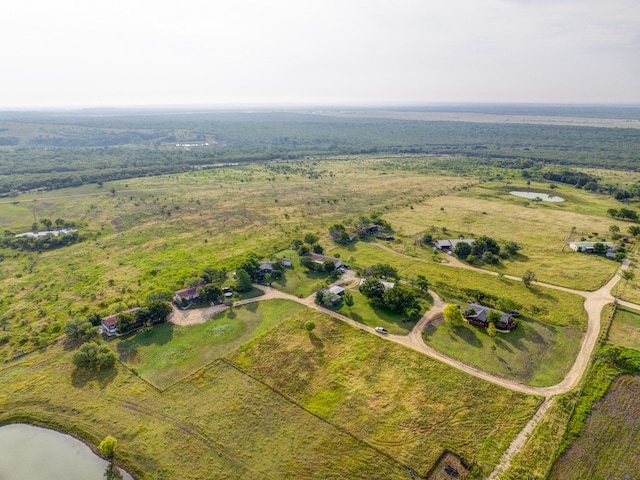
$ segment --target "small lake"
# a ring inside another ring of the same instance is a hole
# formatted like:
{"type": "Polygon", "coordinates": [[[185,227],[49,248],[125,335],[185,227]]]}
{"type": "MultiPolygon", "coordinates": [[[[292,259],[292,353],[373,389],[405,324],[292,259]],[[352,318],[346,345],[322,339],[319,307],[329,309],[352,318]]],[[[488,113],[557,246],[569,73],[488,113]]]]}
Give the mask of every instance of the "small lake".
{"type": "Polygon", "coordinates": [[[558,203],[559,202],[564,202],[565,200],[564,198],[557,196],[550,195],[545,193],[534,192],[514,191],[510,191],[509,194],[516,196],[533,200],[536,198],[540,198],[543,201],[558,203]]]}
{"type": "MultiPolygon", "coordinates": [[[[0,480],[103,480],[108,462],[94,454],[89,447],[76,438],[48,429],[22,424],[13,424],[0,427],[0,480]]],[[[124,480],[134,480],[131,476],[121,470],[124,480]]]]}

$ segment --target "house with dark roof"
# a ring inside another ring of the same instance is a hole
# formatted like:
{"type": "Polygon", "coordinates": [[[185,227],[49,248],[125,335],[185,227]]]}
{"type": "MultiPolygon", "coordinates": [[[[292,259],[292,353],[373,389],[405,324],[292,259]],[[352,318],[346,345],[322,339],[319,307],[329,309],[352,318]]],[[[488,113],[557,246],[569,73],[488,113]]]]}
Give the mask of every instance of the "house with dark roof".
{"type": "Polygon", "coordinates": [[[198,290],[199,286],[200,287],[204,285],[199,285],[197,286],[193,286],[182,289],[175,292],[174,296],[174,300],[178,303],[188,302],[192,302],[197,301],[199,297],[198,290]]]}
{"type": "Polygon", "coordinates": [[[492,311],[497,311],[500,315],[500,319],[495,324],[495,326],[498,331],[507,332],[513,330],[517,325],[513,320],[511,314],[502,312],[498,310],[476,303],[469,303],[464,309],[463,314],[469,323],[473,325],[485,328],[489,326],[488,314],[492,311]]]}

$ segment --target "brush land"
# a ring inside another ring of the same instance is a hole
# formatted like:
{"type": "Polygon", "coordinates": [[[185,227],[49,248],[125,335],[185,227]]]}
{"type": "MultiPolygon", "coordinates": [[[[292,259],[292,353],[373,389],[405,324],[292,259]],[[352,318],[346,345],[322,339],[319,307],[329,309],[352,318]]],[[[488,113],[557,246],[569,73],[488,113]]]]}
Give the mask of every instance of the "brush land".
{"type": "MultiPolygon", "coordinates": [[[[407,478],[406,465],[424,477],[446,450],[471,464],[471,478],[485,478],[542,402],[540,398],[502,388],[291,301],[267,300],[225,311],[202,324],[187,327],[165,324],[107,342],[120,359],[113,371],[92,374],[72,367],[73,348],[64,338],[66,322],[95,313],[105,316],[143,305],[146,299],[198,283],[205,269],[225,269],[230,275],[250,252],[263,261],[289,257],[293,264],[271,286],[303,300],[332,281],[326,273],[306,271],[292,245],[312,232],[326,255],[340,256],[357,276],[378,263],[393,266],[407,285],[415,285],[420,275],[445,302],[462,304],[476,297],[513,300],[522,314],[513,333],[491,337],[476,327],[431,323],[422,338],[439,352],[496,375],[534,386],[554,385],[565,377],[588,329],[581,291],[596,291],[619,269],[619,261],[570,251],[568,240],[624,241],[635,274],[635,214],[640,196],[636,128],[609,128],[640,119],[638,109],[519,107],[496,109],[476,106],[464,123],[413,115],[409,108],[396,118],[350,118],[302,112],[194,112],[180,116],[153,112],[97,112],[56,114],[0,113],[0,168],[13,173],[0,177],[0,222],[5,230],[0,246],[0,423],[26,421],[73,433],[94,446],[108,433],[120,441],[119,461],[139,478],[407,478]],[[425,239],[484,236],[520,246],[516,254],[502,257],[495,263],[475,261],[460,269],[458,260],[435,251],[425,239]],[[353,230],[359,218],[375,216],[391,224],[393,239],[367,238],[344,245],[333,242],[328,229],[337,222],[353,230]],[[59,222],[77,225],[77,237],[69,244],[14,242],[15,235],[59,222]],[[513,190],[547,193],[565,198],[561,204],[527,200],[508,194],[513,190]],[[528,270],[541,282],[570,289],[563,291],[517,280],[528,270]],[[527,120],[520,124],[484,123],[490,115],[527,120]],[[588,128],[571,119],[588,118],[588,128]]],[[[547,465],[554,446],[578,437],[570,423],[571,438],[560,440],[574,406],[585,397],[570,392],[555,403],[505,478],[515,478],[542,457],[547,465]]],[[[335,310],[369,327],[383,326],[392,334],[408,334],[416,323],[373,304],[351,285],[354,306],[338,305],[335,310]]],[[[612,343],[635,348],[637,314],[618,309],[608,336],[612,343]]],[[[638,279],[632,276],[618,286],[622,299],[640,302],[638,279]]],[[[609,382],[595,382],[599,389],[584,405],[605,394],[609,382]]],[[[629,402],[617,383],[611,397],[629,402]]],[[[434,305],[425,295],[422,314],[434,305]]],[[[630,440],[638,429],[631,427],[622,437],[630,440]]],[[[536,467],[535,478],[543,478],[543,467],[536,467]]],[[[589,407],[575,409],[588,417],[589,407]]],[[[603,462],[609,475],[613,464],[603,462]]]]}

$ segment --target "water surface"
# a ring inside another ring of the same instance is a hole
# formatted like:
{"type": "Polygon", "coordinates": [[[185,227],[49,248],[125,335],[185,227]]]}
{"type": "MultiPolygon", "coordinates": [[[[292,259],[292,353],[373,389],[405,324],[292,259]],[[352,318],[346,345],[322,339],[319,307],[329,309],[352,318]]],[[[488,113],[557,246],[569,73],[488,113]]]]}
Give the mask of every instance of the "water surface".
{"type": "MultiPolygon", "coordinates": [[[[103,480],[108,462],[94,454],[89,447],[76,438],[48,429],[22,424],[13,424],[0,427],[0,480],[103,480]]],[[[122,471],[124,480],[133,480],[132,476],[122,471]]]]}
{"type": "Polygon", "coordinates": [[[508,192],[512,195],[529,199],[533,200],[539,197],[543,201],[552,202],[556,203],[565,201],[565,199],[561,197],[547,194],[545,193],[533,192],[513,191],[508,192]]]}

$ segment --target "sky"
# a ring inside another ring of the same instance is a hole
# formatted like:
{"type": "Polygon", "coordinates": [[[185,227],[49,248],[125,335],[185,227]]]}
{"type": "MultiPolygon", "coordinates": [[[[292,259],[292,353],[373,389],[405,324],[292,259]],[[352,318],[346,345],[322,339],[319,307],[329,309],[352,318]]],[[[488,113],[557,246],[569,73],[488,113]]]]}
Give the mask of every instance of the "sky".
{"type": "Polygon", "coordinates": [[[447,103],[640,103],[640,0],[358,0],[34,0],[7,0],[0,17],[0,108],[174,105],[373,105],[447,103]]]}

